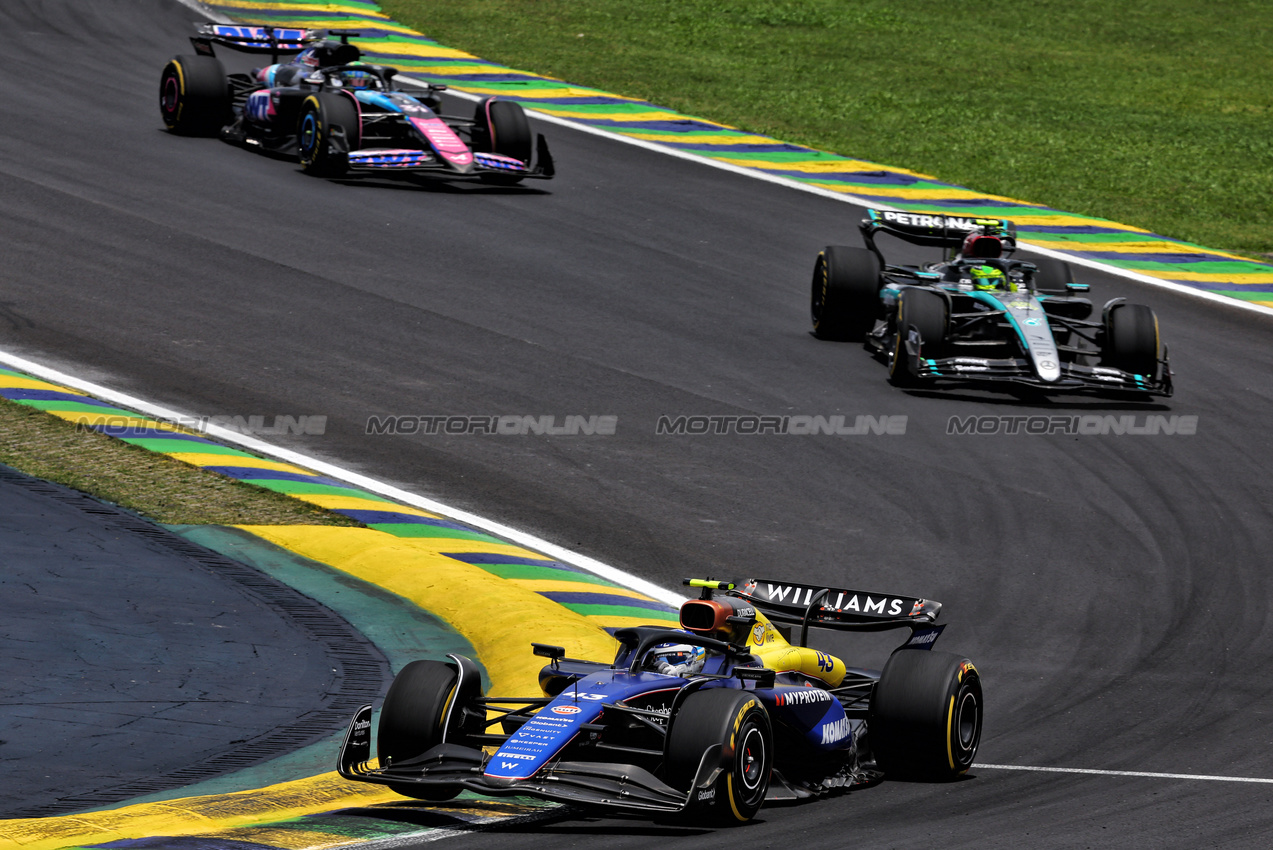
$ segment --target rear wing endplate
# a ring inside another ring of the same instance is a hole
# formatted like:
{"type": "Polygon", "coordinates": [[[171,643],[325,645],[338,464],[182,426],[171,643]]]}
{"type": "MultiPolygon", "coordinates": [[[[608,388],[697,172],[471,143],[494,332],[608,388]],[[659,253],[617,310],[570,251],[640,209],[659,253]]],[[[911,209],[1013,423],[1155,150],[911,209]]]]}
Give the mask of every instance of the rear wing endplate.
{"type": "Polygon", "coordinates": [[[747,579],[739,588],[728,593],[750,602],[774,622],[802,625],[801,645],[805,642],[808,626],[840,630],[873,631],[905,627],[916,629],[932,625],[940,614],[941,603],[914,597],[858,591],[761,579],[747,579]]]}

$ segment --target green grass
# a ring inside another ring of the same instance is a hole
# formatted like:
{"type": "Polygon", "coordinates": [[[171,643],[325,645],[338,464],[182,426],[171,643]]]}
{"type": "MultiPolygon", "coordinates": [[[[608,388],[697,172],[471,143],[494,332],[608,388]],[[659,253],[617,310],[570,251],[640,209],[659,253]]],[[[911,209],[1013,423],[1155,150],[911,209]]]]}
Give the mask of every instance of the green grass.
{"type": "Polygon", "coordinates": [[[276,524],[361,525],[352,519],[267,490],[226,477],[91,431],[79,430],[75,424],[31,407],[0,398],[0,462],[30,475],[67,486],[129,509],[159,522],[174,524],[276,524]]]}
{"type": "Polygon", "coordinates": [[[911,0],[381,0],[382,9],[398,20],[446,44],[504,64],[629,96],[803,145],[925,173],[970,188],[1135,225],[1176,238],[1254,256],[1273,252],[1273,5],[1265,0],[1045,0],[1035,2],[911,0]]]}

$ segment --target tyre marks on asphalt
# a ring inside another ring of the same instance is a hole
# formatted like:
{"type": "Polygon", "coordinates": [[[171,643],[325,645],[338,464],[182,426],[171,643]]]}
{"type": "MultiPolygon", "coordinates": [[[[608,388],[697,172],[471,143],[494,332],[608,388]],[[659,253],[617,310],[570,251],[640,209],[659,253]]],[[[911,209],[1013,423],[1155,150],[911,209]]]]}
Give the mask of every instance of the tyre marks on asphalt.
{"type": "Polygon", "coordinates": [[[867,205],[906,211],[1013,219],[1028,245],[1155,280],[1273,308],[1273,265],[1169,238],[1138,228],[946,183],[927,175],[787,143],[659,107],[653,104],[509,68],[445,46],[394,22],[370,4],[348,0],[296,0],[287,4],[246,0],[206,0],[207,4],[243,22],[307,27],[357,29],[363,36],[353,40],[369,57],[471,94],[507,97],[543,114],[613,134],[621,138],[811,188],[833,192],[867,205]]]}
{"type": "MultiPolygon", "coordinates": [[[[246,526],[235,529],[176,527],[170,530],[254,564],[289,584],[322,598],[314,576],[298,577],[295,563],[280,565],[261,553],[273,546],[299,562],[318,565],[363,582],[396,599],[402,609],[423,609],[456,631],[485,666],[492,695],[538,693],[538,664],[530,651],[529,638],[564,645],[571,656],[608,658],[615,648],[610,632],[628,625],[651,622],[677,623],[677,613],[670,606],[586,571],[431,512],[401,504],[300,467],[227,446],[178,425],[95,399],[87,393],[0,367],[0,395],[142,448],[361,519],[368,527],[302,526],[246,526]]],[[[317,848],[398,838],[412,841],[516,818],[547,816],[558,807],[533,801],[485,801],[475,797],[452,806],[415,806],[380,786],[347,782],[331,771],[246,790],[139,802],[117,809],[57,817],[0,821],[0,845],[36,850],[64,847],[226,847],[317,848]]],[[[389,654],[398,668],[411,651],[401,646],[389,654]]],[[[348,609],[352,622],[370,619],[348,609]]],[[[255,775],[249,771],[235,776],[244,783],[255,775]]]]}

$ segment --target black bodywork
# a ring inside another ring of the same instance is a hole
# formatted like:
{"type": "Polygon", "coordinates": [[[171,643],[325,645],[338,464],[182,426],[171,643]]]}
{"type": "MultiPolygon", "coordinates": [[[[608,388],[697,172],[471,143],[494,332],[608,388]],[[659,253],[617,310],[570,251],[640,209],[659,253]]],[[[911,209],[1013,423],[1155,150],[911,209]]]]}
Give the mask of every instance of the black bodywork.
{"type": "Polygon", "coordinates": [[[1010,220],[870,210],[859,226],[866,248],[830,246],[817,257],[810,301],[815,334],[821,338],[860,340],[887,363],[892,382],[911,387],[956,383],[1061,392],[1133,393],[1144,396],[1173,394],[1167,347],[1160,339],[1157,318],[1149,308],[1118,298],[1108,301],[1094,318],[1087,285],[1075,282],[1069,264],[1056,258],[1014,259],[1016,228],[1010,220]],[[922,264],[891,264],[875,242],[881,233],[917,245],[943,248],[941,260],[922,264]],[[1003,251],[992,256],[966,256],[960,251],[971,234],[985,235],[1003,251]],[[999,275],[1001,287],[979,287],[972,270],[989,268],[999,275]]]}
{"type": "Polygon", "coordinates": [[[200,24],[191,40],[197,55],[173,57],[161,83],[161,111],[170,130],[194,134],[217,134],[225,141],[287,157],[298,157],[306,171],[332,176],[353,172],[422,173],[453,179],[472,178],[504,183],[553,177],[555,167],[544,136],[533,134],[519,105],[495,97],[481,100],[472,117],[442,114],[440,93],[448,87],[423,81],[403,81],[393,67],[362,62],[360,50],[348,40],[358,32],[308,30],[200,24]],[[246,72],[226,73],[213,46],[251,54],[269,54],[272,63],[246,72]]]}

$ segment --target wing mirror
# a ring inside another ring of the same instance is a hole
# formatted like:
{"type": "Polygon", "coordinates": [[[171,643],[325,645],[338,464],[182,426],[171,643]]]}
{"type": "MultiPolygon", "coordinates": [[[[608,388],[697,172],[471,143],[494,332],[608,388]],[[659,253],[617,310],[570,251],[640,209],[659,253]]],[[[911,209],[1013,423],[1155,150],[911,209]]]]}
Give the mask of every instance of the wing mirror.
{"type": "Polygon", "coordinates": [[[564,648],[560,646],[532,643],[533,651],[533,655],[548,658],[555,662],[565,657],[565,652],[564,648]]]}
{"type": "Polygon", "coordinates": [[[740,666],[734,668],[733,672],[735,677],[744,682],[749,681],[755,682],[757,687],[764,688],[773,688],[776,677],[776,671],[770,668],[751,666],[740,666]]]}

